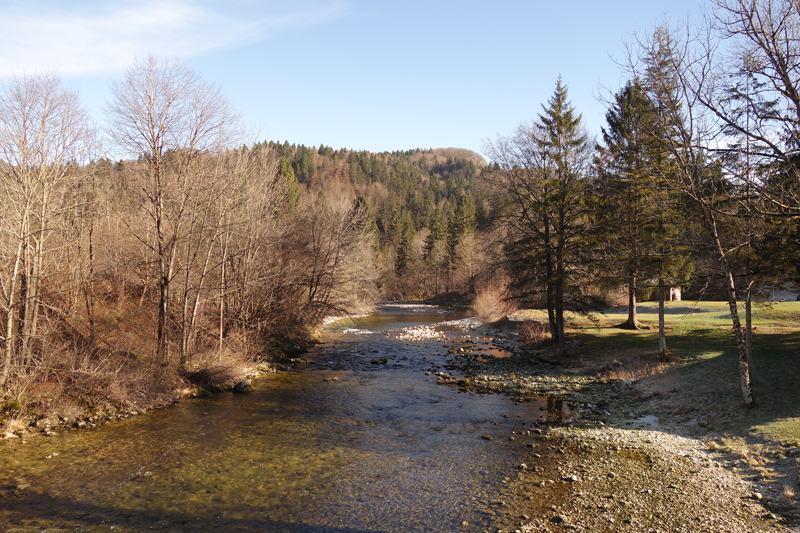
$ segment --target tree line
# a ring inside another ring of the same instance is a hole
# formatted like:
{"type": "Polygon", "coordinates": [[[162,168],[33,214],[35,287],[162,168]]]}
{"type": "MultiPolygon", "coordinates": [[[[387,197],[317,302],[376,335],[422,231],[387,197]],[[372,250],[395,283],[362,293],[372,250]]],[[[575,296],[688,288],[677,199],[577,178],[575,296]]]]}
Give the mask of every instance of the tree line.
{"type": "Polygon", "coordinates": [[[421,298],[460,299],[474,291],[479,269],[477,257],[485,256],[485,249],[475,237],[479,231],[488,231],[494,223],[495,195],[486,179],[490,169],[481,156],[464,149],[423,149],[378,153],[342,149],[338,151],[320,144],[319,148],[269,141],[256,144],[253,149],[273,154],[279,161],[284,174],[296,179],[305,196],[344,196],[356,198],[372,216],[371,228],[376,238],[375,255],[379,270],[378,287],[385,298],[421,298]]]}
{"type": "Polygon", "coordinates": [[[69,395],[103,403],[128,405],[168,396],[183,383],[206,379],[252,361],[297,352],[325,317],[367,310],[379,297],[431,297],[443,292],[468,292],[469,279],[461,259],[465,243],[481,222],[488,227],[490,203],[479,179],[487,166],[479,155],[462,149],[408,150],[381,154],[274,142],[248,143],[240,114],[234,111],[219,87],[207,83],[183,62],[152,57],[133,62],[112,86],[103,129],[96,129],[76,94],[64,88],[56,74],[12,76],[0,87],[0,183],[4,191],[0,216],[0,318],[0,388],[6,398],[36,397],[52,386],[52,400],[69,395]],[[424,263],[426,274],[416,273],[424,263]]]}

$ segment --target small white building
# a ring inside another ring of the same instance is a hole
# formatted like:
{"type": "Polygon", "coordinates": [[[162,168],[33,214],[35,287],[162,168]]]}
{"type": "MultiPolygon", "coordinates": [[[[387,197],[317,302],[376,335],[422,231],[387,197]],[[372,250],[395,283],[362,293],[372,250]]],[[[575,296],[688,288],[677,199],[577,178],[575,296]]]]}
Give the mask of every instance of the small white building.
{"type": "Polygon", "coordinates": [[[673,286],[669,288],[668,301],[681,301],[682,297],[682,292],[680,286],[673,286]]]}

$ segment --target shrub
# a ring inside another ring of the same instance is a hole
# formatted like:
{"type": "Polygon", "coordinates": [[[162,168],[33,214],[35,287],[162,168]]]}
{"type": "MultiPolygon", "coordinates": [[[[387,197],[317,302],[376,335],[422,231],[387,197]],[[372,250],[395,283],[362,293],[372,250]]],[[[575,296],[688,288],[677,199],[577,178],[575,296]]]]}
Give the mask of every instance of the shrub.
{"type": "Polygon", "coordinates": [[[517,310],[515,306],[503,297],[503,290],[495,286],[491,286],[480,291],[473,300],[470,307],[471,312],[478,316],[483,323],[488,324],[496,322],[504,318],[517,310]]]}
{"type": "Polygon", "coordinates": [[[550,338],[549,324],[543,322],[531,320],[526,320],[519,326],[519,337],[521,341],[526,344],[533,344],[541,342],[550,338]]]}

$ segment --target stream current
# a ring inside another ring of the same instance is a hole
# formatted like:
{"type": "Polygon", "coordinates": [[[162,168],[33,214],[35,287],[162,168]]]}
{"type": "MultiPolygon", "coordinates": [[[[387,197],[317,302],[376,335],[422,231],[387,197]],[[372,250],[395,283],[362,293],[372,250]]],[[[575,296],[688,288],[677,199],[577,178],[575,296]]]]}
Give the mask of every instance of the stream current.
{"type": "Polygon", "coordinates": [[[63,531],[251,531],[328,533],[482,531],[499,519],[492,503],[519,462],[530,459],[522,447],[508,445],[509,435],[546,418],[560,417],[552,401],[516,403],[506,396],[463,392],[456,386],[437,385],[435,373],[444,369],[449,350],[467,347],[481,357],[508,357],[485,337],[458,327],[464,312],[450,308],[401,304],[381,306],[373,316],[338,322],[328,327],[323,342],[302,357],[308,361],[293,371],[269,375],[255,381],[249,394],[224,393],[189,401],[93,429],[64,432],[56,437],[0,446],[0,532],[63,531]]]}

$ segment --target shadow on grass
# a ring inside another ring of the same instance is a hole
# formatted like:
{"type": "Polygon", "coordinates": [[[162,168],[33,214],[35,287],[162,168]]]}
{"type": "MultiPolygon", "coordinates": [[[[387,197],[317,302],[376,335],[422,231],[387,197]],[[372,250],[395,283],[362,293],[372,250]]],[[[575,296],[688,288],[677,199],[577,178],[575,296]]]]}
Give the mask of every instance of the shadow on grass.
{"type": "MultiPolygon", "coordinates": [[[[785,419],[800,416],[800,339],[796,332],[755,334],[753,350],[753,389],[757,407],[750,409],[744,409],[735,339],[732,333],[721,327],[702,327],[677,335],[668,335],[667,342],[672,364],[640,380],[634,390],[639,397],[651,400],[653,409],[659,414],[672,416],[685,423],[698,418],[717,430],[746,436],[753,428],[760,427],[785,419]]],[[[633,365],[655,365],[659,364],[657,352],[658,341],[657,332],[643,331],[605,330],[601,337],[585,333],[578,335],[585,344],[583,352],[602,354],[607,358],[616,355],[623,357],[627,354],[633,365]]],[[[792,439],[800,439],[800,433],[794,436],[783,435],[792,439]]]]}

